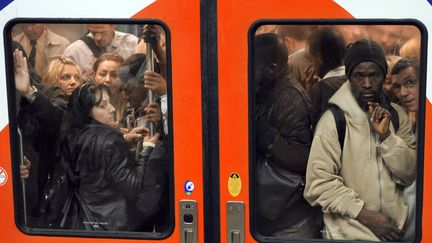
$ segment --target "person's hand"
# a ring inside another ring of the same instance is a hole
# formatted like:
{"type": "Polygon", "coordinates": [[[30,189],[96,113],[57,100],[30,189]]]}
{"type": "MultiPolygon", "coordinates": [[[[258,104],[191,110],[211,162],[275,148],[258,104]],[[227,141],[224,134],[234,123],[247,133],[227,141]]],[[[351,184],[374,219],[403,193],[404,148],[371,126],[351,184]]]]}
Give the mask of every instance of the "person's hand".
{"type": "Polygon", "coordinates": [[[21,95],[30,94],[33,90],[30,84],[30,77],[28,67],[27,59],[23,55],[22,51],[15,49],[14,54],[13,52],[14,62],[14,67],[15,85],[17,90],[21,95]]]}
{"type": "Polygon", "coordinates": [[[154,47],[155,47],[159,46],[162,32],[161,27],[160,29],[157,25],[153,25],[147,24],[143,26],[143,32],[142,30],[143,36],[143,38],[145,42],[149,43],[154,47]]]}
{"type": "Polygon", "coordinates": [[[30,174],[31,163],[24,155],[23,160],[24,163],[21,165],[20,166],[20,177],[22,181],[23,181],[29,178],[30,174]]]}
{"type": "Polygon", "coordinates": [[[146,71],[144,75],[144,88],[146,88],[152,90],[157,96],[161,96],[166,94],[167,92],[167,83],[163,76],[158,73],[151,71],[146,71]]]}
{"type": "Polygon", "coordinates": [[[316,74],[316,71],[312,63],[308,65],[304,71],[305,73],[306,79],[304,80],[305,86],[305,88],[308,94],[311,96],[312,92],[313,85],[321,80],[320,79],[316,74]]]}
{"type": "Polygon", "coordinates": [[[400,241],[402,237],[404,232],[398,228],[398,226],[394,220],[390,217],[382,213],[378,212],[374,212],[367,210],[363,208],[358,215],[357,220],[364,225],[376,235],[380,240],[385,241],[400,241]]]}
{"type": "Polygon", "coordinates": [[[157,103],[153,102],[154,103],[150,103],[144,110],[146,114],[145,117],[148,121],[153,122],[160,122],[162,118],[162,113],[160,107],[157,103]]]}
{"type": "Polygon", "coordinates": [[[368,103],[368,112],[372,129],[380,136],[380,140],[383,141],[390,135],[390,132],[389,127],[391,119],[391,115],[389,111],[382,107],[381,107],[379,103],[369,102],[368,103]]]}
{"type": "Polygon", "coordinates": [[[156,145],[157,144],[159,143],[161,134],[159,133],[155,133],[155,135],[151,137],[148,135],[144,137],[144,142],[150,142],[156,145]]]}
{"type": "Polygon", "coordinates": [[[159,63],[161,70],[162,75],[166,78],[166,50],[165,48],[163,36],[164,36],[164,32],[163,28],[159,25],[150,25],[148,24],[143,26],[143,38],[145,42],[150,44],[152,47],[159,63]]]}
{"type": "Polygon", "coordinates": [[[144,135],[148,133],[148,129],[144,127],[137,127],[135,128],[134,128],[124,134],[124,138],[128,144],[134,144],[144,137],[144,135]]]}

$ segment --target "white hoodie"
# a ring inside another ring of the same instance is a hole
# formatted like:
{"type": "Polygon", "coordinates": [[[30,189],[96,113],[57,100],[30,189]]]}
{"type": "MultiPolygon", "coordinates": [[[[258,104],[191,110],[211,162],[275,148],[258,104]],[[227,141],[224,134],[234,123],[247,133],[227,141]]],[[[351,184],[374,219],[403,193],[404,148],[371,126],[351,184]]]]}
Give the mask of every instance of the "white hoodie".
{"type": "Polygon", "coordinates": [[[331,111],[325,112],[317,125],[309,157],[306,178],[305,199],[313,206],[320,205],[323,211],[325,227],[323,235],[327,239],[354,240],[379,240],[370,230],[356,219],[363,206],[370,211],[381,212],[393,218],[402,230],[407,217],[407,207],[403,197],[403,186],[410,185],[415,177],[416,162],[415,149],[415,137],[412,133],[410,124],[403,109],[396,104],[392,104],[399,114],[399,129],[396,135],[390,122],[391,135],[381,143],[377,134],[371,128],[367,114],[359,106],[352,94],[350,82],[346,81],[342,86],[328,102],[338,105],[344,112],[346,120],[346,134],[342,156],[339,143],[335,121],[331,111]]]}

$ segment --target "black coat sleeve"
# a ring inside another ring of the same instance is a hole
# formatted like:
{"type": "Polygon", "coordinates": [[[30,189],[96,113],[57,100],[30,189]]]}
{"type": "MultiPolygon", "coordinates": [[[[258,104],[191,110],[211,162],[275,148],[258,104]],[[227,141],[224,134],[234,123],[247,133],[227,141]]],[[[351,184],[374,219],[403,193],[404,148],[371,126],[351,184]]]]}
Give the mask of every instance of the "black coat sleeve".
{"type": "Polygon", "coordinates": [[[299,174],[305,175],[308,157],[312,138],[311,119],[307,108],[305,99],[298,89],[291,87],[281,91],[274,104],[271,118],[271,122],[275,129],[273,140],[272,153],[273,161],[278,165],[286,169],[299,174]]]}
{"type": "Polygon", "coordinates": [[[119,133],[114,140],[107,146],[106,159],[106,178],[115,185],[117,189],[123,192],[129,200],[135,201],[137,207],[142,214],[141,217],[152,217],[158,210],[158,205],[162,190],[162,186],[157,179],[157,171],[155,171],[151,163],[145,163],[141,165],[136,162],[130,154],[127,148],[127,144],[119,133]]]}
{"type": "Polygon", "coordinates": [[[37,119],[40,124],[41,129],[50,132],[57,132],[59,131],[63,116],[67,105],[67,101],[65,96],[61,89],[55,86],[50,87],[45,89],[42,89],[38,92],[34,101],[29,103],[24,97],[21,103],[22,109],[32,116],[37,119]]]}

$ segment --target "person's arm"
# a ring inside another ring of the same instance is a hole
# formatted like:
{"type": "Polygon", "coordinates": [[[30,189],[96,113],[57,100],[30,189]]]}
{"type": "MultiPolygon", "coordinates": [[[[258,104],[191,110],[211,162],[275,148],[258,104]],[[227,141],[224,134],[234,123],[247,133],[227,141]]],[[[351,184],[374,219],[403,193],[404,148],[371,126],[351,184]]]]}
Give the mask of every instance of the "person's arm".
{"type": "MultiPolygon", "coordinates": [[[[120,134],[118,134],[113,143],[108,143],[109,145],[106,154],[105,152],[106,166],[106,178],[111,182],[121,191],[125,194],[128,199],[135,203],[137,207],[142,214],[140,216],[148,220],[156,215],[162,206],[159,201],[163,198],[164,186],[164,181],[161,179],[162,173],[154,163],[146,161],[141,161],[141,163],[136,163],[128,153],[126,143],[120,138],[122,138],[120,134]]],[[[159,134],[155,134],[149,141],[156,143],[159,139],[159,134]]],[[[145,159],[142,153],[139,160],[148,160],[148,155],[145,159]]]]}
{"type": "MultiPolygon", "coordinates": [[[[408,120],[406,113],[398,106],[399,111],[398,112],[400,124],[399,129],[395,135],[389,128],[383,130],[378,147],[383,159],[385,165],[390,171],[394,180],[398,183],[405,186],[409,185],[414,181],[416,172],[415,136],[413,134],[411,130],[411,126],[408,120]]],[[[382,120],[388,119],[387,126],[390,126],[390,113],[384,109],[381,116],[387,117],[382,120]]],[[[377,107],[377,112],[373,113],[379,118],[379,110],[377,107]]]]}
{"type": "Polygon", "coordinates": [[[165,48],[161,45],[161,40],[162,36],[164,33],[164,31],[161,26],[157,25],[151,25],[147,24],[143,26],[143,38],[146,43],[150,43],[152,46],[154,52],[158,61],[159,65],[161,69],[161,73],[165,78],[167,77],[166,62],[166,52],[165,48]]]}
{"type": "Polygon", "coordinates": [[[51,86],[49,93],[49,97],[43,93],[43,89],[34,91],[33,96],[35,97],[31,100],[26,98],[21,104],[23,110],[24,110],[37,119],[41,126],[45,131],[49,131],[58,132],[61,124],[63,115],[65,111],[67,105],[67,101],[65,96],[59,87],[51,86]]]}
{"type": "Polygon", "coordinates": [[[155,135],[151,137],[148,134],[145,138],[144,136],[143,145],[143,147],[139,154],[139,157],[137,162],[142,165],[146,165],[150,156],[150,155],[156,146],[160,141],[160,133],[156,133],[155,135]]]}
{"type": "Polygon", "coordinates": [[[364,208],[363,208],[357,216],[357,220],[364,225],[374,233],[380,240],[385,241],[400,241],[403,235],[403,231],[399,229],[396,222],[390,217],[382,213],[370,211],[364,208]]]}
{"type": "Polygon", "coordinates": [[[257,121],[257,134],[258,146],[268,149],[268,153],[272,156],[274,162],[282,168],[294,172],[304,175],[306,170],[306,165],[312,138],[310,118],[303,98],[299,90],[292,88],[285,88],[280,94],[273,106],[271,113],[272,119],[275,120],[275,124],[272,124],[267,121],[257,121]]]}
{"type": "Polygon", "coordinates": [[[157,186],[155,176],[152,171],[151,167],[147,167],[137,163],[129,152],[127,145],[123,137],[120,133],[111,134],[105,139],[103,160],[105,165],[105,175],[108,181],[112,183],[118,190],[122,192],[131,200],[136,200],[139,194],[148,190],[148,188],[146,187],[157,186]]]}
{"type": "Polygon", "coordinates": [[[20,104],[23,110],[25,110],[34,117],[41,123],[43,129],[50,131],[58,131],[61,121],[63,113],[67,103],[64,95],[59,88],[53,88],[51,94],[51,98],[46,97],[43,93],[34,86],[31,85],[29,71],[26,58],[23,55],[22,51],[15,50],[13,54],[14,58],[14,71],[15,85],[18,93],[22,95],[22,101],[20,104]]]}

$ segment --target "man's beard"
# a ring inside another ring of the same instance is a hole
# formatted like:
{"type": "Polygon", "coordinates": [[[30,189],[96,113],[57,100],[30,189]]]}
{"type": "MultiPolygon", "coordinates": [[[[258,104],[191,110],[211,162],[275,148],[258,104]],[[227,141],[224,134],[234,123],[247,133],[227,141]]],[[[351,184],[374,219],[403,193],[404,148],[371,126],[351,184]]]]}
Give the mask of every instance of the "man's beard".
{"type": "Polygon", "coordinates": [[[376,91],[372,91],[362,92],[352,90],[354,97],[362,110],[367,111],[368,109],[368,102],[379,102],[380,99],[379,98],[381,91],[381,90],[376,91]]]}

